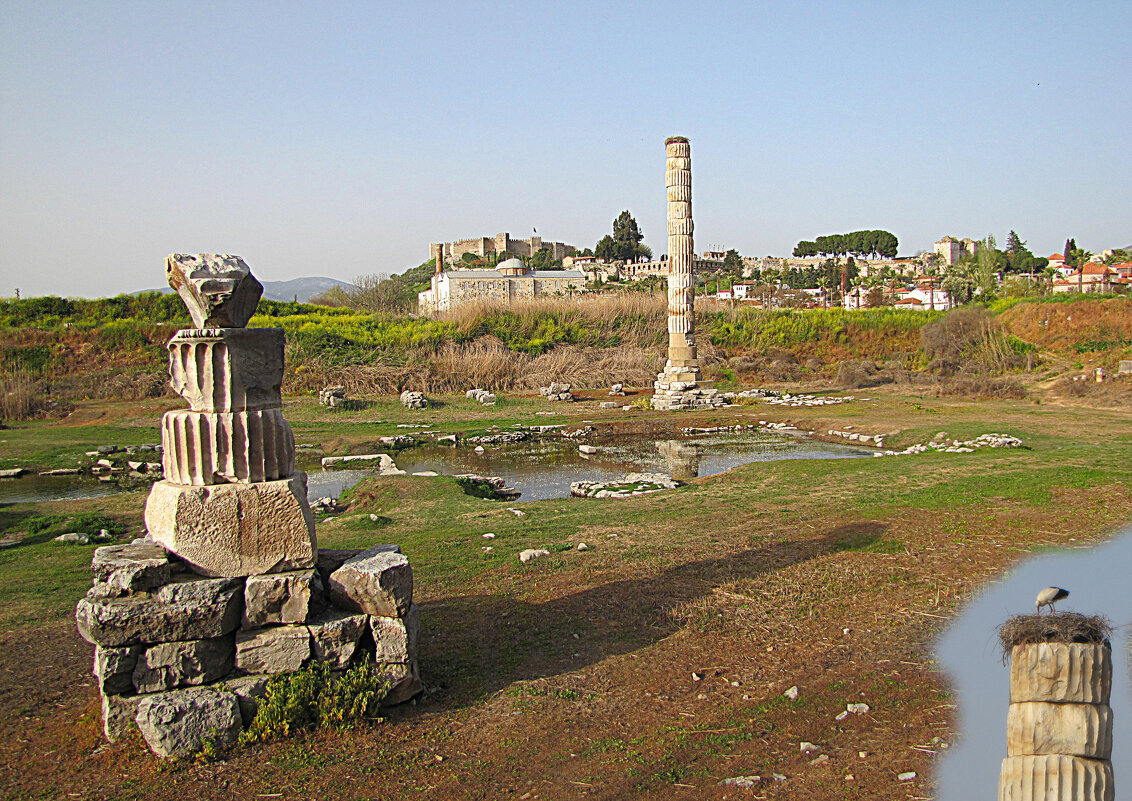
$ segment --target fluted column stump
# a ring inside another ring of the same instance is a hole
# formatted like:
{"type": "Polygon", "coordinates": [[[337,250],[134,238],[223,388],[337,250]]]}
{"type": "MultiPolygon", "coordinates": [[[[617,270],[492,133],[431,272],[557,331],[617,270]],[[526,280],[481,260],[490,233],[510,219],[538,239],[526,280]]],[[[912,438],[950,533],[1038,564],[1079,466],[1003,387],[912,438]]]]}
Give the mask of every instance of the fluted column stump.
{"type": "Polygon", "coordinates": [[[173,254],[166,260],[169,282],[183,297],[197,328],[178,331],[168,343],[170,386],[188,402],[189,409],[166,412],[162,421],[164,480],[155,484],[146,503],[145,520],[151,538],[183,558],[195,572],[208,576],[236,577],[314,567],[317,556],[314,520],[307,499],[305,474],[295,470],[294,436],[282,413],[281,385],[284,369],[284,337],[282,329],[246,329],[263,289],[239,256],[173,254]]]}
{"type": "Polygon", "coordinates": [[[1114,781],[1111,761],[1112,713],[1109,703],[1112,674],[1111,648],[1108,641],[1088,643],[1040,642],[1015,645],[1011,650],[1010,702],[1007,724],[1007,755],[1001,766],[998,801],[1113,801],[1114,781]]]}
{"type": "Polygon", "coordinates": [[[716,389],[700,385],[702,375],[695,342],[694,291],[693,271],[694,267],[693,222],[692,218],[690,145],[685,137],[670,137],[666,141],[667,241],[668,249],[668,328],[669,342],[665,370],[658,375],[651,403],[653,408],[668,410],[706,408],[724,405],[716,389]]]}

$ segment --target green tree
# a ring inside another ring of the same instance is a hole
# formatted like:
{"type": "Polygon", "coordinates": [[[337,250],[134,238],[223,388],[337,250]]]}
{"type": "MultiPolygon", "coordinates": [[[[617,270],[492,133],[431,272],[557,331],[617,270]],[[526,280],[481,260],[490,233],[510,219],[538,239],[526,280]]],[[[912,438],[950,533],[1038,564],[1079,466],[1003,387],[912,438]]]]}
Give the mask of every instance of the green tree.
{"type": "Polygon", "coordinates": [[[594,249],[594,256],[608,262],[618,259],[618,250],[612,236],[607,234],[597,243],[594,249]]]}
{"type": "Polygon", "coordinates": [[[651,256],[651,250],[643,245],[643,235],[635,219],[627,209],[619,214],[613,223],[612,239],[616,247],[617,258],[627,261],[636,261],[643,257],[651,256]]]}
{"type": "Polygon", "coordinates": [[[1009,257],[1017,255],[1025,252],[1029,252],[1024,241],[1020,239],[1016,232],[1012,229],[1008,234],[1005,247],[1005,252],[1009,257]]]}
{"type": "Polygon", "coordinates": [[[969,303],[973,297],[974,289],[974,283],[969,279],[963,276],[956,274],[950,274],[943,279],[940,286],[943,291],[946,292],[953,305],[961,305],[969,303]]]}
{"type": "Polygon", "coordinates": [[[742,278],[743,264],[741,256],[735,249],[731,249],[726,252],[723,264],[724,271],[733,278],[742,278]]]}
{"type": "Polygon", "coordinates": [[[803,240],[798,242],[793,251],[793,256],[799,258],[813,257],[817,255],[817,247],[815,242],[803,240]]]}

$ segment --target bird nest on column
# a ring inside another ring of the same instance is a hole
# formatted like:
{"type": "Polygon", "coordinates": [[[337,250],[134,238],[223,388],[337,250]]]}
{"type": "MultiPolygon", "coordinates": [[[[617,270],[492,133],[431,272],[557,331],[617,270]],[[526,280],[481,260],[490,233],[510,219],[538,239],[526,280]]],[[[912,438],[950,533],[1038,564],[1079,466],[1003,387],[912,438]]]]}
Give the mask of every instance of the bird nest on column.
{"type": "Polygon", "coordinates": [[[1059,612],[1055,614],[1037,615],[1015,615],[999,626],[998,632],[1004,652],[1004,658],[1010,654],[1014,646],[1027,644],[1048,642],[1063,643],[1108,643],[1112,630],[1111,622],[1102,615],[1086,615],[1074,612],[1059,612]]]}

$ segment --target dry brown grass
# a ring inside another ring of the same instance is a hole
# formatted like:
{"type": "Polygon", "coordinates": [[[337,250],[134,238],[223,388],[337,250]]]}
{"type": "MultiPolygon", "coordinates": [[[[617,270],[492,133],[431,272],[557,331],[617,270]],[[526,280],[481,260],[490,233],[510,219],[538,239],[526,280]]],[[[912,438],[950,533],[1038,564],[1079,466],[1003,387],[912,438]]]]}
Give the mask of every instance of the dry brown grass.
{"type": "Polygon", "coordinates": [[[534,392],[553,381],[570,383],[578,388],[595,388],[617,383],[633,386],[649,386],[664,364],[658,350],[629,346],[614,348],[585,348],[561,346],[539,356],[513,352],[495,338],[482,337],[470,343],[446,344],[434,354],[411,354],[404,365],[375,364],[340,367],[310,365],[286,378],[286,391],[315,391],[330,383],[343,384],[351,395],[396,394],[406,389],[437,393],[460,393],[472,388],[482,388],[500,392],[534,392]]]}

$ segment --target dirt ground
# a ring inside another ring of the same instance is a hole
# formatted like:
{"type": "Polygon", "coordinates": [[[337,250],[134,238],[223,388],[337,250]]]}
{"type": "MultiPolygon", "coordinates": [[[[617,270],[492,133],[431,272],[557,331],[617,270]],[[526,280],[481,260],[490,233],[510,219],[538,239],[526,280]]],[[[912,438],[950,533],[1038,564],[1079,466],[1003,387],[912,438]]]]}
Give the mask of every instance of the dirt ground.
{"type": "MultiPolygon", "coordinates": [[[[640,517],[594,519],[563,534],[570,541],[596,542],[595,561],[585,569],[492,570],[468,574],[463,580],[417,584],[423,627],[419,658],[426,691],[416,702],[388,710],[384,720],[349,731],[317,731],[286,741],[233,750],[218,759],[166,763],[153,758],[138,738],[109,746],[101,737],[97,691],[89,674],[93,648],[80,639],[70,619],[0,632],[0,798],[161,799],[576,799],[930,799],[934,762],[957,738],[955,697],[933,659],[932,642],[977,590],[1034,549],[1102,540],[1132,515],[1129,485],[1104,481],[1095,493],[1055,487],[1048,502],[981,499],[925,514],[914,499],[864,507],[838,502],[834,487],[828,504],[803,497],[794,505],[743,500],[750,484],[774,480],[742,469],[698,480],[684,512],[674,513],[664,500],[639,499],[640,517]],[[866,703],[869,711],[836,720],[848,703],[866,703]],[[720,783],[729,778],[759,776],[750,788],[720,783]],[[797,686],[796,701],[782,694],[797,686]]],[[[924,402],[903,402],[899,409],[737,410],[734,414],[879,430],[922,415],[924,402]]],[[[949,409],[941,407],[926,425],[947,429],[949,409]]],[[[1090,424],[1086,413],[1065,426],[1080,433],[1090,424]]],[[[721,422],[717,417],[680,418],[680,425],[721,422]]],[[[959,425],[990,425],[977,414],[959,425]]],[[[351,512],[370,509],[364,496],[351,512]]]]}

